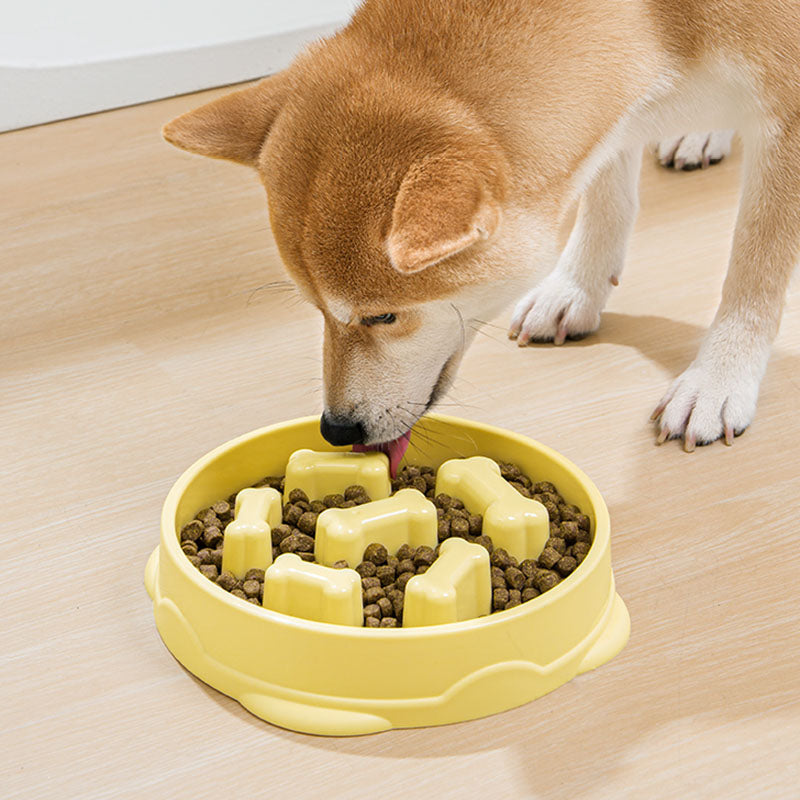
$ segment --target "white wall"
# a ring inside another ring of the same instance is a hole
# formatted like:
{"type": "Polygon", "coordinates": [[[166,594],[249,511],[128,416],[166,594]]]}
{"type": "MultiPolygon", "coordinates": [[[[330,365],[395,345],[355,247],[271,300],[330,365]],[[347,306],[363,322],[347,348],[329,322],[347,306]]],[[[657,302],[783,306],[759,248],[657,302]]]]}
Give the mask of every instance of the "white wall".
{"type": "Polygon", "coordinates": [[[7,130],[240,81],[269,74],[285,67],[304,44],[341,26],[357,4],[355,0],[127,0],[0,0],[0,130],[7,130]]]}

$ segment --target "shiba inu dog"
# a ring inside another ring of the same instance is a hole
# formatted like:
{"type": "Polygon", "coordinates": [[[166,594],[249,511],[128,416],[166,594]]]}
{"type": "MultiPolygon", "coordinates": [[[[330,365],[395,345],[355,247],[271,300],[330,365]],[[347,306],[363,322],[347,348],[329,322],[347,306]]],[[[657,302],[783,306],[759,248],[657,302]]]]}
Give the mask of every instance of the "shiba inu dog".
{"type": "Polygon", "coordinates": [[[603,307],[619,277],[637,208],[637,184],[643,143],[689,130],[737,128],[745,148],[744,186],[728,272],[719,309],[694,362],[674,382],[655,410],[659,441],[682,437],[687,450],[722,437],[728,443],[751,422],[789,280],[800,249],[800,2],[783,0],[365,0],[345,29],[305,50],[287,70],[183,115],[164,126],[165,139],[188,151],[247,164],[257,170],[267,191],[271,225],[285,265],[303,293],[324,315],[325,436],[331,443],[384,448],[396,464],[405,449],[410,427],[445,391],[480,320],[489,318],[516,298],[510,334],[520,345],[583,336],[597,329],[603,307]],[[564,250],[557,250],[558,226],[575,197],[581,197],[577,220],[564,250]],[[548,275],[531,289],[533,274],[548,275]]]}

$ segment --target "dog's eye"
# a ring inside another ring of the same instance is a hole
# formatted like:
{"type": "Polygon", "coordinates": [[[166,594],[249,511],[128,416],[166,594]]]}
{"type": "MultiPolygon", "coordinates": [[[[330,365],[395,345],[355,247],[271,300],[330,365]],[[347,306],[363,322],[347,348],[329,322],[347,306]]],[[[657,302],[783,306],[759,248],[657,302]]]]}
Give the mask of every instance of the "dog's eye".
{"type": "Polygon", "coordinates": [[[396,320],[396,316],[392,312],[379,315],[366,317],[362,317],[360,321],[361,324],[368,327],[370,326],[382,324],[393,324],[396,320]]]}

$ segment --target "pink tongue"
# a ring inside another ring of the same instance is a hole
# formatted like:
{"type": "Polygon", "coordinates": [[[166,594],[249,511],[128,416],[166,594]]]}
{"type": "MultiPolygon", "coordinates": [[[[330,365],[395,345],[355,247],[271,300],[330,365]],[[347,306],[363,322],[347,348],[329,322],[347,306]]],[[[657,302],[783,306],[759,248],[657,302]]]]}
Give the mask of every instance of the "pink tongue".
{"type": "Polygon", "coordinates": [[[396,477],[398,467],[410,443],[410,439],[411,431],[409,430],[401,436],[391,441],[373,445],[353,445],[353,452],[362,452],[379,451],[387,454],[390,462],[390,471],[392,479],[396,477]]]}

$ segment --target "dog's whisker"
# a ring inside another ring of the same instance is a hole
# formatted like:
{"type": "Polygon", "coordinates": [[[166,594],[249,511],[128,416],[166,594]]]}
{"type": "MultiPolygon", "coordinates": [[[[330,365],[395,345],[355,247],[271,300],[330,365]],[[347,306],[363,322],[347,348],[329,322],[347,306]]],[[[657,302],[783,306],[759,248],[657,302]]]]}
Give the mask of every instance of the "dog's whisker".
{"type": "Polygon", "coordinates": [[[506,333],[506,328],[502,326],[476,318],[472,318],[472,322],[473,321],[479,324],[477,325],[491,327],[506,333]]]}

